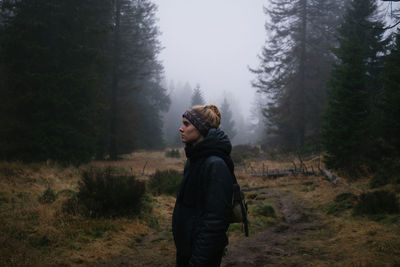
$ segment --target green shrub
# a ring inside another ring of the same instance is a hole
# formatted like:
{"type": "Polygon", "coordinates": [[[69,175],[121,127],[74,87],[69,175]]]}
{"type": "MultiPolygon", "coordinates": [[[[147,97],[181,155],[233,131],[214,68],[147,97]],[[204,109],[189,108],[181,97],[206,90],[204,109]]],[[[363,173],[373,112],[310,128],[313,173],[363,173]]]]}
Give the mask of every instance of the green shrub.
{"type": "Polygon", "coordinates": [[[78,196],[74,196],[67,198],[62,204],[62,211],[69,214],[76,215],[80,213],[81,209],[79,205],[79,201],[77,197],[78,196]]]}
{"type": "Polygon", "coordinates": [[[64,189],[62,190],[58,192],[57,191],[57,196],[61,196],[74,197],[77,195],[77,192],[73,190],[69,189],[64,189]]]}
{"type": "Polygon", "coordinates": [[[56,199],[56,195],[53,190],[49,187],[48,187],[38,199],[40,203],[44,204],[48,204],[54,202],[56,199]]]}
{"type": "Polygon", "coordinates": [[[346,192],[347,193],[343,193],[336,196],[333,203],[327,207],[326,213],[329,214],[334,215],[338,215],[344,211],[353,208],[356,204],[358,197],[352,193],[346,192]]]}
{"type": "Polygon", "coordinates": [[[255,211],[255,213],[262,216],[276,218],[276,216],[275,211],[273,207],[269,205],[265,205],[263,206],[257,206],[254,211],[255,211]]]}
{"type": "Polygon", "coordinates": [[[174,158],[180,158],[181,156],[178,149],[170,149],[172,150],[168,150],[165,152],[165,156],[167,157],[174,158]]]}
{"type": "Polygon", "coordinates": [[[258,147],[253,146],[249,145],[237,145],[233,147],[231,154],[232,160],[235,162],[233,163],[239,164],[243,163],[246,159],[255,158],[259,156],[260,155],[260,151],[258,147]]]}
{"type": "MultiPolygon", "coordinates": [[[[142,200],[145,193],[145,187],[144,182],[137,181],[133,175],[114,168],[108,167],[106,168],[93,168],[83,171],[81,179],[79,183],[79,191],[77,195],[78,202],[86,208],[88,214],[93,217],[110,217],[139,214],[142,200]]],[[[73,205],[73,201],[69,204],[73,205]]]]}
{"type": "Polygon", "coordinates": [[[339,203],[348,202],[349,204],[353,203],[358,200],[358,198],[355,194],[348,192],[344,193],[342,193],[337,195],[334,200],[335,202],[339,203]]]}
{"type": "Polygon", "coordinates": [[[151,192],[155,195],[159,195],[164,194],[176,196],[177,191],[180,184],[184,176],[177,171],[175,170],[166,170],[164,171],[156,170],[155,174],[150,177],[149,185],[151,192]]]}
{"type": "Polygon", "coordinates": [[[370,186],[371,188],[375,188],[383,186],[390,183],[396,184],[400,184],[400,163],[395,163],[389,164],[387,163],[382,165],[380,169],[376,172],[370,181],[370,186]]]}
{"type": "Polygon", "coordinates": [[[371,188],[375,188],[383,186],[389,183],[391,179],[391,176],[389,172],[385,170],[381,170],[381,171],[376,172],[370,181],[370,186],[371,188]]]}
{"type": "Polygon", "coordinates": [[[383,190],[381,191],[377,191],[365,193],[361,195],[357,204],[354,208],[354,213],[358,215],[363,215],[382,214],[387,213],[391,214],[399,212],[398,200],[396,196],[393,192],[383,190]]]}

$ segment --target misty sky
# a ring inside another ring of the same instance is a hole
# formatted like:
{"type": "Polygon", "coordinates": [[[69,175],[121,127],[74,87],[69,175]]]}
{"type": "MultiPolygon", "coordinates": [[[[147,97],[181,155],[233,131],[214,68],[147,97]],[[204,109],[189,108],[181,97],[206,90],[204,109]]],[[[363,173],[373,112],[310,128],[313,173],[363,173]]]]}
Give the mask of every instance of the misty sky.
{"type": "Polygon", "coordinates": [[[204,94],[206,101],[221,105],[224,92],[233,95],[245,116],[249,113],[250,105],[254,100],[255,89],[251,87],[250,82],[255,76],[248,71],[248,66],[253,67],[259,66],[257,56],[261,51],[266,35],[264,27],[266,17],[263,11],[263,5],[267,4],[268,0],[154,0],[158,7],[159,27],[162,33],[160,40],[164,48],[161,53],[160,58],[165,68],[165,75],[168,81],[172,80],[176,83],[182,83],[189,82],[192,87],[199,84],[204,94]]]}
{"type": "MultiPolygon", "coordinates": [[[[160,40],[164,48],[161,53],[160,58],[165,68],[165,75],[168,82],[172,80],[176,83],[182,83],[189,82],[192,87],[199,84],[205,95],[206,101],[220,105],[225,93],[233,96],[245,116],[249,115],[249,110],[254,99],[255,89],[251,87],[250,82],[255,76],[248,71],[248,66],[257,68],[259,61],[257,57],[266,39],[266,32],[264,27],[266,16],[263,12],[263,6],[268,5],[268,0],[153,0],[158,6],[157,16],[159,20],[158,24],[162,33],[160,40]]],[[[380,2],[387,21],[391,18],[391,10],[399,7],[398,3],[380,2]]]]}

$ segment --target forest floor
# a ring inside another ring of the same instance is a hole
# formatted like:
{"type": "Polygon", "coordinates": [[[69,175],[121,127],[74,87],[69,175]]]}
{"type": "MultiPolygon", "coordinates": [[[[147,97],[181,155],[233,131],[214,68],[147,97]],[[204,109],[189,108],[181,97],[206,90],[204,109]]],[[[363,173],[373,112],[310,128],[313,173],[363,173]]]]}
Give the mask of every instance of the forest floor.
{"type": "MultiPolygon", "coordinates": [[[[341,206],[335,200],[336,196],[345,193],[352,193],[357,195],[370,190],[366,178],[351,182],[341,178],[335,185],[319,175],[306,176],[300,175],[269,179],[246,172],[244,168],[238,168],[237,177],[245,193],[249,207],[250,237],[245,237],[239,224],[232,224],[228,231],[230,243],[222,262],[222,266],[394,266],[400,265],[400,215],[355,216],[350,208],[341,206]]],[[[175,266],[175,250],[171,230],[171,219],[175,197],[163,195],[152,197],[153,212],[146,219],[88,219],[80,217],[67,217],[60,213],[61,198],[52,204],[47,206],[36,203],[36,199],[46,187],[52,186],[56,192],[64,192],[68,189],[76,189],[77,179],[75,169],[64,170],[40,168],[10,172],[19,168],[2,165],[0,169],[2,175],[0,195],[0,246],[0,266],[175,266]],[[19,181],[11,179],[12,175],[20,176],[19,181]]],[[[183,159],[167,159],[162,152],[148,153],[142,152],[112,164],[131,168],[134,174],[144,179],[156,169],[174,168],[182,171],[183,159]]],[[[253,167],[267,166],[285,168],[291,163],[270,161],[252,160],[253,167]]],[[[393,191],[399,196],[400,188],[389,184],[386,189],[393,191]]],[[[96,164],[110,164],[102,162],[96,164]]]]}
{"type": "MultiPolygon", "coordinates": [[[[333,185],[320,176],[311,177],[283,177],[276,180],[259,181],[253,186],[246,188],[250,208],[250,237],[244,237],[239,225],[231,225],[229,232],[230,243],[222,262],[222,266],[334,266],[398,266],[400,262],[400,217],[391,215],[373,219],[362,217],[353,217],[348,210],[339,216],[327,215],[325,211],[330,208],[333,196],[342,192],[350,192],[353,188],[350,184],[333,185]],[[276,215],[271,217],[261,215],[259,210],[268,205],[275,207],[276,215]]],[[[134,249],[134,253],[127,253],[123,255],[114,255],[112,259],[98,262],[95,266],[174,266],[174,250],[169,221],[159,229],[141,240],[134,249]]],[[[166,217],[170,218],[171,214],[167,212],[166,217]]]]}
{"type": "MultiPolygon", "coordinates": [[[[354,216],[351,209],[342,208],[338,207],[334,200],[337,195],[350,192],[358,195],[368,190],[368,179],[361,179],[356,182],[350,183],[341,178],[335,185],[328,181],[321,175],[305,176],[301,175],[284,177],[273,179],[251,175],[243,170],[236,172],[240,183],[245,191],[249,207],[250,237],[245,237],[239,224],[232,224],[228,232],[230,243],[222,262],[222,266],[342,266],[362,266],[379,265],[394,266],[400,264],[400,215],[383,215],[372,217],[354,216]],[[270,213],[266,207],[273,207],[274,212],[270,213]]],[[[174,198],[159,197],[157,201],[156,213],[161,222],[158,229],[141,239],[135,247],[134,252],[123,255],[114,255],[111,259],[97,262],[94,266],[174,266],[175,260],[175,250],[172,237],[170,221],[172,214],[174,198]]],[[[284,168],[291,165],[287,162],[274,162],[268,161],[262,165],[284,168]]],[[[252,161],[254,167],[261,167],[261,162],[252,161]]]]}

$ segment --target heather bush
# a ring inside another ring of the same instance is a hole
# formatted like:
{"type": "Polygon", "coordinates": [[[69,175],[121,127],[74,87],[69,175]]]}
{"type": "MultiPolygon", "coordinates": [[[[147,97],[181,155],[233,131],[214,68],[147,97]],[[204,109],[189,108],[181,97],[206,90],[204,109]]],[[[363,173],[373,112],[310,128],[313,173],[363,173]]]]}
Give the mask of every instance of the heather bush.
{"type": "Polygon", "coordinates": [[[135,215],[139,213],[141,209],[141,205],[145,191],[145,186],[144,182],[136,180],[134,176],[125,171],[110,167],[105,168],[91,168],[83,171],[81,179],[79,183],[79,191],[77,195],[78,201],[80,205],[84,206],[87,214],[93,217],[111,217],[131,215],[135,215]]]}
{"type": "Polygon", "coordinates": [[[167,170],[163,171],[157,170],[154,175],[150,176],[149,187],[151,191],[154,195],[159,195],[164,194],[176,196],[179,184],[181,183],[183,176],[182,174],[175,170],[167,170]]]}
{"type": "Polygon", "coordinates": [[[357,196],[352,193],[348,192],[344,193],[342,193],[337,195],[334,200],[334,202],[327,207],[326,212],[327,214],[334,215],[338,215],[347,210],[354,208],[357,202],[358,198],[357,196]]]}
{"type": "Polygon", "coordinates": [[[240,164],[244,162],[247,159],[255,158],[259,156],[260,155],[260,151],[258,147],[253,146],[249,145],[237,145],[233,147],[231,154],[232,159],[236,164],[240,164]]]}
{"type": "Polygon", "coordinates": [[[48,187],[38,199],[39,202],[43,204],[49,204],[55,201],[56,199],[56,195],[53,190],[49,187],[48,187]]]}
{"type": "Polygon", "coordinates": [[[390,214],[397,213],[400,211],[397,197],[396,197],[395,193],[384,190],[379,191],[375,191],[361,194],[358,202],[354,208],[354,213],[357,215],[362,215],[383,214],[387,213],[390,214]]]}
{"type": "Polygon", "coordinates": [[[385,185],[390,183],[395,184],[400,184],[400,165],[399,161],[394,163],[388,163],[382,164],[379,169],[375,173],[370,181],[370,187],[373,188],[377,188],[385,185]]]}

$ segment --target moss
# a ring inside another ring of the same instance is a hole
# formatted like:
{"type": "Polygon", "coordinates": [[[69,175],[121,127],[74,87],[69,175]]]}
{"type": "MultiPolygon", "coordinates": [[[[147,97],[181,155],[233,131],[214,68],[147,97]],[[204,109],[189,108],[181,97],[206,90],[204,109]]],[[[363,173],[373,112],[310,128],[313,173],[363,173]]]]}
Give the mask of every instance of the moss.
{"type": "Polygon", "coordinates": [[[257,206],[254,210],[255,214],[267,217],[276,218],[276,216],[275,211],[273,207],[269,205],[265,205],[261,206],[257,206]]]}

